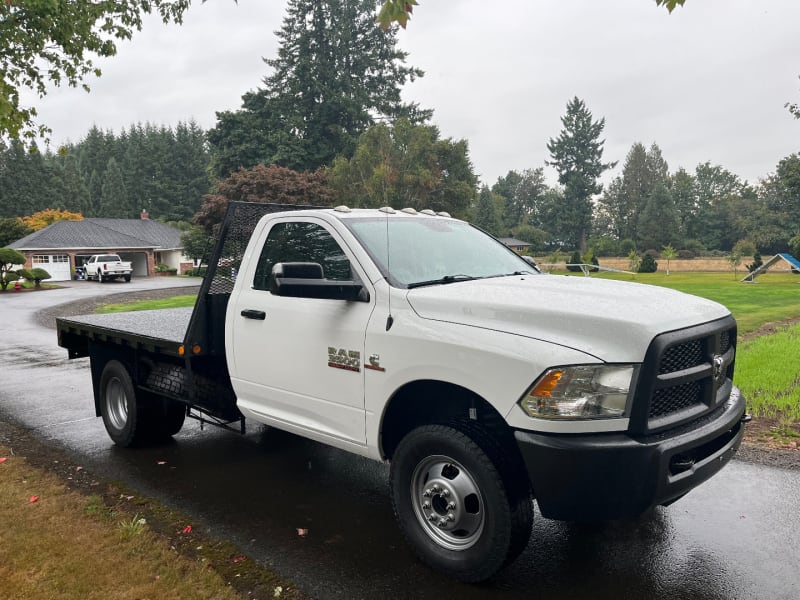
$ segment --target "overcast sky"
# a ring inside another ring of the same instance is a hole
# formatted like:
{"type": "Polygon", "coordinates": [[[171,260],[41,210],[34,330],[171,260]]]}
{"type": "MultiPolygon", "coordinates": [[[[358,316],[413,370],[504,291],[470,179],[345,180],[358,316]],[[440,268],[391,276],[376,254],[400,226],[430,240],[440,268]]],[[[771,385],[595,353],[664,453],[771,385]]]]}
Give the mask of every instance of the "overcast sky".
{"type": "MultiPolygon", "coordinates": [[[[800,120],[793,119],[783,104],[800,101],[800,0],[691,0],[671,14],[651,0],[420,0],[406,31],[400,33],[400,47],[409,53],[408,63],[425,71],[425,77],[406,86],[404,98],[435,110],[433,120],[445,138],[467,139],[476,173],[488,185],[509,171],[545,166],[547,140],[558,135],[567,101],[578,95],[597,118],[606,118],[604,159],[620,163],[604,180],[618,173],[633,142],[658,143],[673,172],[680,166],[692,171],[699,162],[712,161],[753,182],[772,172],[783,157],[800,150],[800,120]]],[[[53,144],[80,140],[93,124],[116,133],[138,121],[170,125],[193,118],[203,129],[215,126],[215,111],[239,109],[242,94],[259,86],[268,69],[261,57],[274,57],[286,3],[278,0],[195,0],[181,27],[150,20],[131,42],[120,44],[118,56],[99,62],[104,76],[89,81],[93,91],[58,89],[37,104],[41,121],[53,128],[53,144]]],[[[555,181],[553,168],[544,167],[549,179],[555,181]]]]}

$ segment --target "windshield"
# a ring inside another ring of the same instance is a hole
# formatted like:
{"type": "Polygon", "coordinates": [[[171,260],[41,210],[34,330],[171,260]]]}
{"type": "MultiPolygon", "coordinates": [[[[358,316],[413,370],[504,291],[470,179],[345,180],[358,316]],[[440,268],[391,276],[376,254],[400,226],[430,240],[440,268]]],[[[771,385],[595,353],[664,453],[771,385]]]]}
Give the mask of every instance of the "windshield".
{"type": "Polygon", "coordinates": [[[398,287],[412,287],[480,278],[535,272],[533,267],[496,239],[464,222],[440,218],[395,216],[345,219],[344,222],[370,254],[391,285],[398,287]]]}

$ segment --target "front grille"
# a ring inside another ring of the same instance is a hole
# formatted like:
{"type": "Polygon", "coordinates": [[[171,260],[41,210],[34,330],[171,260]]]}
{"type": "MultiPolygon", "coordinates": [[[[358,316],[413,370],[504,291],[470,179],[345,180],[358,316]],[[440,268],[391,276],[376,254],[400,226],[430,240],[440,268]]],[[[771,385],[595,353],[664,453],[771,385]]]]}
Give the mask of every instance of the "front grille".
{"type": "Polygon", "coordinates": [[[730,395],[734,367],[736,332],[736,324],[732,317],[695,327],[663,334],[654,339],[647,353],[638,386],[632,417],[632,426],[643,432],[651,433],[689,421],[721,405],[730,395]]]}
{"type": "Polygon", "coordinates": [[[703,361],[703,347],[700,339],[668,348],[659,364],[659,374],[670,373],[695,366],[699,364],[703,361]]]}
{"type": "Polygon", "coordinates": [[[682,385],[666,388],[656,390],[650,406],[649,417],[652,418],[659,417],[680,411],[701,403],[702,399],[702,385],[697,381],[693,381],[682,385]]]}

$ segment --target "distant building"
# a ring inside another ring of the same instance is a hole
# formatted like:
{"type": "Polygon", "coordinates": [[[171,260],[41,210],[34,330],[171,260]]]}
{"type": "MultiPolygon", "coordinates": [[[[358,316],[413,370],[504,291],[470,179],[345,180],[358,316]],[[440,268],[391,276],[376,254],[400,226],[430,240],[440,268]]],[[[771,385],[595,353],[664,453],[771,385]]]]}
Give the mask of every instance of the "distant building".
{"type": "Polygon", "coordinates": [[[9,245],[26,256],[25,268],[42,267],[52,275],[50,281],[71,280],[74,268],[82,265],[93,254],[119,254],[121,259],[132,263],[134,277],[144,277],[153,275],[156,264],[164,264],[182,273],[192,269],[193,262],[183,255],[183,247],[180,239],[181,231],[173,227],[149,219],[147,212],[143,211],[140,219],[87,218],[81,221],[58,221],[9,245]]]}
{"type": "Polygon", "coordinates": [[[532,244],[513,238],[499,238],[500,241],[510,248],[519,253],[527,250],[532,244]]]}

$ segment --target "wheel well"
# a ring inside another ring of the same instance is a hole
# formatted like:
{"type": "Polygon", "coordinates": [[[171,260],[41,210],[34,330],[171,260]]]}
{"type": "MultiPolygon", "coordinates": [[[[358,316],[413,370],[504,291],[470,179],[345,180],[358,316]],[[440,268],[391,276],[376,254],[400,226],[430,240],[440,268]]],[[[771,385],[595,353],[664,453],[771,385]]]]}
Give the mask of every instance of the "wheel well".
{"type": "Polygon", "coordinates": [[[503,418],[485,399],[467,389],[450,383],[431,380],[423,380],[407,384],[395,393],[385,411],[381,425],[381,437],[380,441],[383,457],[391,459],[401,439],[410,431],[420,426],[428,424],[449,424],[459,421],[470,421],[478,424],[512,452],[518,452],[513,440],[513,434],[503,418]]]}

